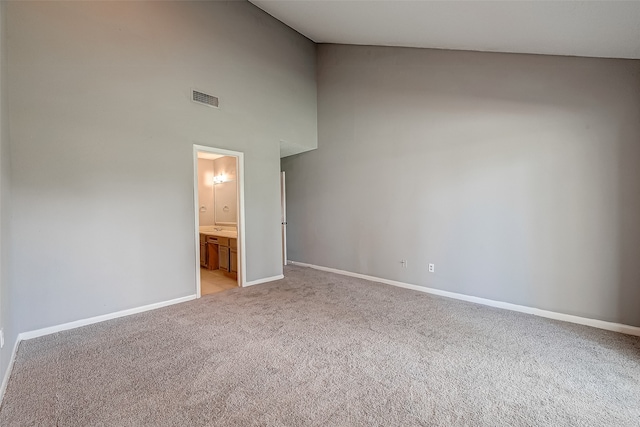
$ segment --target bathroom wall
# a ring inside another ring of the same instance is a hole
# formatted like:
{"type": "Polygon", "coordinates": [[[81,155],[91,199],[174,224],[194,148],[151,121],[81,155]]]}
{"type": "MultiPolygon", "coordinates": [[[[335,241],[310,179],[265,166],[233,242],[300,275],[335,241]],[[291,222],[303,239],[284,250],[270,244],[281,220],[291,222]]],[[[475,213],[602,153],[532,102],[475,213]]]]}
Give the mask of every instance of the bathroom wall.
{"type": "Polygon", "coordinates": [[[209,226],[214,225],[214,189],[213,185],[214,167],[214,160],[208,159],[198,159],[198,194],[199,216],[199,226],[209,226]]]}
{"type": "Polygon", "coordinates": [[[229,156],[224,156],[213,160],[213,168],[215,176],[224,175],[228,181],[235,181],[237,177],[236,165],[237,161],[235,157],[229,156]]]}
{"type": "Polygon", "coordinates": [[[238,204],[237,170],[236,165],[237,161],[235,157],[227,156],[213,160],[213,168],[215,176],[224,176],[225,182],[216,184],[214,186],[215,221],[216,225],[237,226],[238,214],[237,208],[238,204]]]}

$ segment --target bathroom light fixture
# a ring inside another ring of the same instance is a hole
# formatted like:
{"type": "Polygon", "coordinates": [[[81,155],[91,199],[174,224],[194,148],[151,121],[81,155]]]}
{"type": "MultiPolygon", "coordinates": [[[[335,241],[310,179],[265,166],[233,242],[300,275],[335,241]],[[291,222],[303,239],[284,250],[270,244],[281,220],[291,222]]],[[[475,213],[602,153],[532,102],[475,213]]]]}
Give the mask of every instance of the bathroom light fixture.
{"type": "Polygon", "coordinates": [[[226,182],[226,175],[222,174],[218,176],[214,176],[213,180],[214,184],[217,184],[226,182]]]}

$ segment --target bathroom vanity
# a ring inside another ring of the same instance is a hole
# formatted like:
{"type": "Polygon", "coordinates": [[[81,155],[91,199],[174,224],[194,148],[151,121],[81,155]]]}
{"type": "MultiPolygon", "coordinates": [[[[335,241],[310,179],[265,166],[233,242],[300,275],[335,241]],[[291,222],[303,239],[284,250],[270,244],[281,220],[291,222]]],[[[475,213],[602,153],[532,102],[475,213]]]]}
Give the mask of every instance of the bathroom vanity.
{"type": "Polygon", "coordinates": [[[200,260],[201,266],[213,270],[218,269],[224,272],[228,276],[237,279],[238,264],[237,255],[237,232],[233,230],[221,230],[207,229],[201,226],[200,235],[200,260]]]}

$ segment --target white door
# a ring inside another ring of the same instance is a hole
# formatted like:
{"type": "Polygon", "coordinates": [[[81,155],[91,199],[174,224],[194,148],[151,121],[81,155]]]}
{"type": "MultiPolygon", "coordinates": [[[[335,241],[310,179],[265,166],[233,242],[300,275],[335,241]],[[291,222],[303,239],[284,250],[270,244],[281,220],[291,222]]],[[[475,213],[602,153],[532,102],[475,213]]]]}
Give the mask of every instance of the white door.
{"type": "Polygon", "coordinates": [[[286,228],[287,224],[286,215],[286,201],[285,178],[285,173],[283,170],[281,173],[281,216],[282,238],[282,253],[283,265],[287,265],[287,258],[286,235],[286,228]]]}

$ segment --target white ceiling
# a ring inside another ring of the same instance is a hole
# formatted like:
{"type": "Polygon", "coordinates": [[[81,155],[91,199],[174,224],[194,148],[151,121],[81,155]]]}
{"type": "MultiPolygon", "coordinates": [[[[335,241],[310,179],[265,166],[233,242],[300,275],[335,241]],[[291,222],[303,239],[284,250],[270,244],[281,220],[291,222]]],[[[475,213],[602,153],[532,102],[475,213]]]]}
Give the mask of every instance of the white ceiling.
{"type": "Polygon", "coordinates": [[[222,157],[226,157],[224,155],[216,154],[208,152],[203,152],[199,151],[197,154],[197,158],[201,159],[214,160],[222,157]]]}
{"type": "Polygon", "coordinates": [[[292,0],[249,0],[254,4],[315,42],[326,43],[418,47],[465,50],[640,59],[640,0],[626,1],[497,1],[404,1],[396,0],[376,1],[364,0],[346,1],[292,0]]]}

